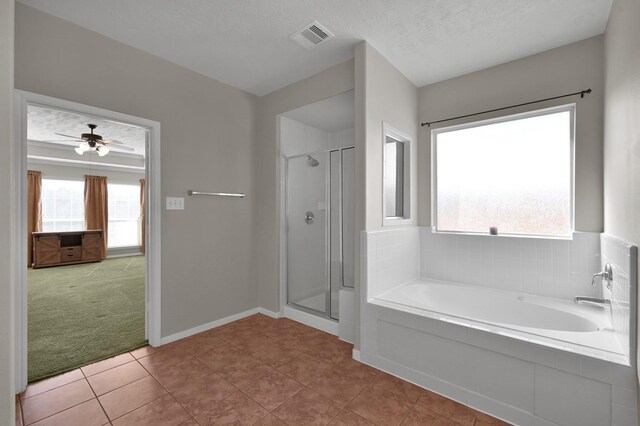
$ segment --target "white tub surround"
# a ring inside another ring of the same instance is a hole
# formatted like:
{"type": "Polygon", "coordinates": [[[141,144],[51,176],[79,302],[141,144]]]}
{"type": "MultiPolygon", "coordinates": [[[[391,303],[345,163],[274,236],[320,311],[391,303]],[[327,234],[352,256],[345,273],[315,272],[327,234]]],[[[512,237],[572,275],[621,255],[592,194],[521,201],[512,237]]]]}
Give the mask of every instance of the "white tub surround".
{"type": "Polygon", "coordinates": [[[366,257],[370,271],[368,278],[367,289],[370,299],[400,285],[419,278],[419,258],[420,254],[419,233],[417,226],[375,232],[365,233],[367,247],[361,250],[362,255],[366,257]]]}
{"type": "Polygon", "coordinates": [[[601,284],[603,297],[611,300],[611,306],[613,327],[620,339],[620,345],[625,347],[629,354],[629,347],[635,348],[636,324],[632,319],[637,318],[637,307],[631,301],[637,300],[636,294],[637,290],[635,283],[637,283],[637,247],[606,234],[601,234],[601,271],[607,263],[612,265],[614,278],[612,289],[608,289],[605,285],[601,284]]]}
{"type": "Polygon", "coordinates": [[[578,234],[574,240],[543,240],[500,237],[484,242],[485,237],[454,235],[425,235],[424,228],[418,245],[414,240],[416,228],[362,234],[361,340],[360,355],[362,361],[477,409],[519,425],[637,425],[635,368],[620,364],[629,360],[611,315],[601,309],[572,304],[573,296],[602,296],[602,286],[591,287],[591,274],[600,271],[599,240],[598,234],[578,234]],[[439,275],[437,280],[429,277],[429,266],[439,275]],[[438,251],[427,244],[438,238],[438,251]],[[456,276],[457,284],[442,282],[456,276]],[[530,274],[543,281],[534,285],[530,274]],[[402,253],[416,250],[401,260],[402,253]],[[473,272],[462,270],[468,266],[473,272]]]}
{"type": "Polygon", "coordinates": [[[591,287],[591,278],[593,274],[600,271],[600,233],[575,232],[572,239],[548,239],[502,236],[492,236],[434,233],[430,227],[420,227],[420,278],[431,278],[446,281],[523,292],[529,294],[573,300],[574,296],[579,295],[601,297],[600,287],[591,287]]]}

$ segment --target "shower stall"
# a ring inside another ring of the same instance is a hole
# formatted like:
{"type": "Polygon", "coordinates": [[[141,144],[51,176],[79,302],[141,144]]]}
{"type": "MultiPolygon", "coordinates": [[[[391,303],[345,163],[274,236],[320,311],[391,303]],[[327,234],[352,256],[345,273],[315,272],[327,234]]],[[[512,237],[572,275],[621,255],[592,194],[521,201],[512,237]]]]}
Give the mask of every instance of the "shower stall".
{"type": "Polygon", "coordinates": [[[339,292],[344,287],[353,287],[354,279],[354,222],[354,147],[323,151],[286,158],[286,252],[287,258],[286,279],[287,303],[299,309],[335,320],[339,320],[339,292]]]}

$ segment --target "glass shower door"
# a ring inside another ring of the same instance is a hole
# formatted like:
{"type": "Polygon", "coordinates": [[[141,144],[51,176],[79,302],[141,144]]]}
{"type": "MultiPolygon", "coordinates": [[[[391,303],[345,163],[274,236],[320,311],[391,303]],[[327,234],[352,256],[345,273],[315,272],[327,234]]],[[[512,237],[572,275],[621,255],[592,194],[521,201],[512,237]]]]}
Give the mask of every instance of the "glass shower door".
{"type": "Polygon", "coordinates": [[[286,179],[287,255],[287,303],[328,316],[329,303],[328,278],[328,221],[327,212],[328,208],[327,193],[328,153],[320,153],[286,159],[287,175],[286,179]]]}

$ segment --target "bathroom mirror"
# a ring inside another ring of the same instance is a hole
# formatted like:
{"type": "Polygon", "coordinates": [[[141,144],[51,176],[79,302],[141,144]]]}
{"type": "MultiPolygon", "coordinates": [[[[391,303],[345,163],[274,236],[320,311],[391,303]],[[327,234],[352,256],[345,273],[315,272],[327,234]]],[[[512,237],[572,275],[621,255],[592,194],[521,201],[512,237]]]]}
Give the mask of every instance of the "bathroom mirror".
{"type": "Polygon", "coordinates": [[[410,143],[409,139],[400,132],[387,125],[384,125],[383,154],[383,225],[404,224],[405,221],[409,219],[410,208],[409,199],[409,188],[410,143]]]}

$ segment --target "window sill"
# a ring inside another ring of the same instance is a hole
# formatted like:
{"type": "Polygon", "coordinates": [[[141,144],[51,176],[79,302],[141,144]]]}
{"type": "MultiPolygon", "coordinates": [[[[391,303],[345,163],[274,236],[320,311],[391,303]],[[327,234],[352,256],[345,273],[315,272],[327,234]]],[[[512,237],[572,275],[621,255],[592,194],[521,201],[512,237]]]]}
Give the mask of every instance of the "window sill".
{"type": "Polygon", "coordinates": [[[521,238],[525,239],[548,240],[566,240],[570,241],[574,239],[576,231],[572,231],[571,235],[561,236],[534,235],[520,234],[507,234],[507,233],[495,235],[491,235],[488,233],[460,232],[452,231],[439,231],[434,227],[430,227],[433,234],[451,235],[470,236],[481,236],[497,238],[521,238]]]}
{"type": "Polygon", "coordinates": [[[112,247],[110,246],[109,245],[108,250],[124,250],[141,249],[141,245],[133,245],[131,246],[114,246],[112,247]]]}
{"type": "Polygon", "coordinates": [[[383,218],[383,227],[396,226],[401,226],[412,225],[412,223],[411,218],[397,217],[385,217],[387,218],[383,218]]]}

